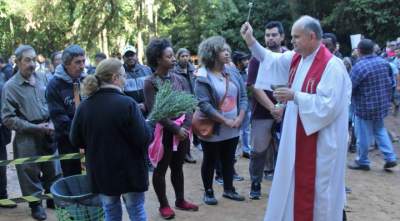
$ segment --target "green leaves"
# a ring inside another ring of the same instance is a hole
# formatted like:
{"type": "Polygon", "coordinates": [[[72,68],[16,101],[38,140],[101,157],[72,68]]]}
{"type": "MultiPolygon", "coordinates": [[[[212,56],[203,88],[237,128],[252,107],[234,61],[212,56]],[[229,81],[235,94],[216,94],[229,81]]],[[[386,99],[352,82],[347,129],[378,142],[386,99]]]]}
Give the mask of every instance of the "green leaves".
{"type": "Polygon", "coordinates": [[[182,91],[174,90],[170,82],[168,81],[162,82],[158,80],[158,91],[155,98],[155,102],[151,112],[148,118],[151,121],[159,121],[166,118],[177,117],[183,114],[188,112],[192,112],[197,105],[197,101],[195,97],[191,94],[182,91]]]}

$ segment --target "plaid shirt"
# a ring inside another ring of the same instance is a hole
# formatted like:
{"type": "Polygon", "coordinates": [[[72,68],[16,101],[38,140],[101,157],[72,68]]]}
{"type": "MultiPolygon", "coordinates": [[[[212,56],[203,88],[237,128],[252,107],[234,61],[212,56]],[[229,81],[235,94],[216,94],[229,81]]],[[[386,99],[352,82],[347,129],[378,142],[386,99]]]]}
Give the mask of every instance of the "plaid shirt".
{"type": "Polygon", "coordinates": [[[391,70],[387,61],[382,58],[375,55],[369,55],[360,58],[354,66],[351,72],[351,76],[353,91],[353,96],[352,101],[355,108],[355,114],[359,117],[366,120],[377,120],[382,119],[388,115],[392,94],[392,87],[393,83],[391,70]]]}

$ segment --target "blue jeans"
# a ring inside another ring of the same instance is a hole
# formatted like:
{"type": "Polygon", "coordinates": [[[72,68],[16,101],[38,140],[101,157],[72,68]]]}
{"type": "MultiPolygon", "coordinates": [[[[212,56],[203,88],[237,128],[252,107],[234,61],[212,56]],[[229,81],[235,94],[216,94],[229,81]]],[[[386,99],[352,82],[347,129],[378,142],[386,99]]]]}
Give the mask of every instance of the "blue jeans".
{"type": "MultiPolygon", "coordinates": [[[[140,193],[133,192],[122,194],[123,199],[125,203],[127,211],[129,215],[131,221],[146,221],[147,219],[146,213],[144,208],[145,196],[144,192],[138,192],[140,193]]],[[[122,210],[120,196],[108,196],[100,193],[100,198],[102,203],[105,214],[105,221],[122,221],[122,210]]]]}
{"type": "Polygon", "coordinates": [[[245,114],[241,127],[241,139],[242,151],[250,154],[251,149],[252,149],[250,145],[250,133],[251,129],[250,125],[251,115],[251,111],[249,107],[245,114]]]}
{"type": "Polygon", "coordinates": [[[374,138],[380,150],[384,156],[384,160],[387,162],[391,161],[395,161],[397,157],[394,152],[392,144],[386,129],[384,126],[384,122],[383,119],[379,120],[365,120],[357,116],[355,118],[355,130],[357,142],[358,159],[357,160],[359,165],[370,165],[370,160],[369,162],[368,157],[369,147],[373,138],[374,138]]]}

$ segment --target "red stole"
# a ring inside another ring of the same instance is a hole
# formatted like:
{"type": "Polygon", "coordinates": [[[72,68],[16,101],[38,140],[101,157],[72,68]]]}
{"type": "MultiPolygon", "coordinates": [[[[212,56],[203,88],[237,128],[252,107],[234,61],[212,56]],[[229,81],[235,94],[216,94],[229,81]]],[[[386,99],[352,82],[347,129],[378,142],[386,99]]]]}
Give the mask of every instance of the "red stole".
{"type": "MultiPolygon", "coordinates": [[[[313,214],[315,194],[316,166],[318,132],[307,136],[302,123],[298,114],[297,124],[296,139],[295,173],[294,202],[294,221],[313,221],[313,214]]],[[[322,43],[307,74],[303,83],[301,91],[310,94],[315,94],[316,90],[327,64],[333,55],[329,51],[322,43]]],[[[291,87],[299,64],[301,60],[301,55],[296,53],[293,58],[290,66],[289,87],[291,87]]]]}

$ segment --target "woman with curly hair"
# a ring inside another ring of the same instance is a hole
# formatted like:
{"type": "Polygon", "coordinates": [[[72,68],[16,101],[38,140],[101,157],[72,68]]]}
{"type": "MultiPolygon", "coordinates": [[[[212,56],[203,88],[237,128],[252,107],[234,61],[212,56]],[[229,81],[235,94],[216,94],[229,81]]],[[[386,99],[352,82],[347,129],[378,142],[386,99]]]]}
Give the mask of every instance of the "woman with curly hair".
{"type": "Polygon", "coordinates": [[[198,71],[195,86],[195,93],[199,101],[199,107],[201,112],[215,123],[212,136],[203,137],[199,136],[203,150],[203,159],[201,173],[205,192],[203,200],[207,205],[216,205],[217,201],[213,193],[212,185],[216,161],[220,160],[222,167],[222,171],[224,190],[223,197],[238,201],[243,201],[244,197],[238,194],[233,186],[234,164],[234,158],[240,132],[240,127],[244,118],[247,107],[247,96],[245,86],[239,73],[236,68],[228,65],[231,61],[230,47],[222,36],[214,36],[203,41],[199,46],[198,53],[202,67],[198,71]]]}
{"type": "MultiPolygon", "coordinates": [[[[189,211],[198,211],[198,206],[189,202],[184,199],[184,185],[183,164],[187,146],[190,145],[189,132],[191,125],[191,120],[192,116],[189,114],[176,118],[164,119],[159,122],[162,126],[162,146],[164,154],[159,162],[158,161],[153,172],[153,186],[160,204],[159,212],[162,217],[166,219],[174,218],[175,214],[170,206],[166,194],[165,176],[169,166],[171,170],[171,180],[175,193],[176,198],[175,205],[177,209],[189,211]],[[175,140],[180,140],[176,150],[174,150],[173,145],[175,140]],[[179,125],[178,120],[184,118],[183,122],[179,125]]],[[[153,70],[153,74],[146,79],[144,85],[145,105],[147,110],[151,111],[153,107],[155,98],[159,85],[164,82],[169,81],[175,90],[188,91],[190,94],[190,88],[184,79],[172,72],[172,69],[176,62],[170,41],[166,39],[153,39],[146,48],[146,55],[148,64],[153,70]]]]}

